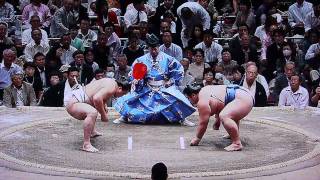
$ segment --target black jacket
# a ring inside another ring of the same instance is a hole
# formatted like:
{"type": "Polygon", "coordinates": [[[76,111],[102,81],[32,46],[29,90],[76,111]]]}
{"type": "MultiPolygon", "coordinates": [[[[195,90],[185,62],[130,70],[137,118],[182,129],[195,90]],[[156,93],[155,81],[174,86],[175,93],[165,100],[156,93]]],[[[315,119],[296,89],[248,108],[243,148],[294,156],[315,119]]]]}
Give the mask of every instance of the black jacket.
{"type": "Polygon", "coordinates": [[[66,81],[63,81],[54,86],[50,87],[44,92],[42,101],[41,105],[43,106],[52,107],[63,107],[64,103],[64,93],[65,85],[66,81]]]}
{"type": "MultiPolygon", "coordinates": [[[[264,88],[260,83],[256,81],[256,87],[255,98],[255,102],[254,107],[263,107],[267,105],[267,96],[264,88]]],[[[243,80],[240,85],[243,86],[243,80]]]]}
{"type": "MultiPolygon", "coordinates": [[[[94,77],[94,74],[92,66],[91,66],[87,64],[83,64],[80,69],[79,68],[81,74],[80,75],[80,83],[85,85],[91,82],[94,77]]],[[[75,63],[76,62],[73,62],[69,65],[71,66],[75,66],[77,67],[75,63]]]]}

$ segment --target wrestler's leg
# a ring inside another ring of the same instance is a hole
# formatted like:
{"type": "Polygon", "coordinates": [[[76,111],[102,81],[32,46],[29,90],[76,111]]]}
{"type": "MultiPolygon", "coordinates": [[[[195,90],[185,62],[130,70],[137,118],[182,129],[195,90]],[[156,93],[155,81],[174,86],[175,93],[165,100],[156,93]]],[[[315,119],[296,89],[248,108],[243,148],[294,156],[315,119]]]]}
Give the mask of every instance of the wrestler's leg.
{"type": "Polygon", "coordinates": [[[84,134],[84,141],[83,145],[82,150],[90,152],[96,152],[99,150],[97,149],[91,145],[90,141],[90,137],[93,131],[95,124],[96,119],[98,114],[97,110],[93,107],[85,103],[75,103],[71,105],[69,105],[67,106],[67,110],[70,115],[79,120],[84,120],[83,126],[84,134]]]}
{"type": "Polygon", "coordinates": [[[226,130],[230,136],[232,141],[231,145],[225,148],[225,150],[230,151],[242,150],[242,146],[239,135],[239,121],[243,118],[250,112],[252,107],[250,103],[245,102],[241,99],[236,99],[231,102],[220,112],[219,116],[226,130]]]}

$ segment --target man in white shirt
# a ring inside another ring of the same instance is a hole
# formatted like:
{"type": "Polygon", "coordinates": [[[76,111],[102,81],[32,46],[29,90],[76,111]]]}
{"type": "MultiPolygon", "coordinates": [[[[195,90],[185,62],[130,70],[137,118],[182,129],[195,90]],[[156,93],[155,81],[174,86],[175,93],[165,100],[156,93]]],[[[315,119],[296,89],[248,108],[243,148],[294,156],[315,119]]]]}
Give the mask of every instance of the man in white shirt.
{"type": "Polygon", "coordinates": [[[305,18],[308,13],[312,11],[313,11],[313,7],[312,3],[307,2],[304,0],[296,0],[296,3],[292,4],[289,8],[288,12],[289,14],[288,21],[291,27],[293,28],[298,27],[303,28],[305,23],[305,18]]]}
{"type": "Polygon", "coordinates": [[[28,62],[32,62],[33,60],[34,55],[39,52],[44,53],[42,54],[46,55],[50,49],[50,47],[48,43],[41,41],[42,37],[41,30],[39,29],[33,29],[32,32],[31,31],[33,41],[26,45],[25,50],[24,48],[24,53],[28,62]]]}
{"type": "Polygon", "coordinates": [[[90,22],[89,18],[85,18],[80,21],[80,30],[79,28],[77,37],[83,41],[84,47],[92,47],[92,43],[96,42],[97,40],[97,35],[94,31],[90,29],[90,22]]]}
{"type": "Polygon", "coordinates": [[[162,40],[164,44],[163,44],[159,47],[160,51],[161,51],[173,57],[179,61],[181,61],[183,56],[183,53],[181,47],[173,43],[172,42],[172,36],[171,31],[164,31],[162,35],[162,40]]]}
{"type": "Polygon", "coordinates": [[[318,0],[314,2],[313,11],[309,12],[306,16],[305,18],[305,22],[304,29],[305,27],[305,32],[307,32],[311,29],[315,28],[319,30],[320,28],[320,0],[319,2],[318,0]]]}
{"type": "Polygon", "coordinates": [[[61,37],[60,42],[61,40],[61,47],[57,49],[56,53],[57,57],[60,57],[61,63],[63,65],[72,63],[74,61],[73,56],[73,54],[77,49],[69,44],[71,44],[71,38],[70,34],[65,34],[61,37]]]}
{"type": "Polygon", "coordinates": [[[308,90],[301,86],[302,81],[302,77],[301,77],[297,74],[295,74],[291,76],[290,82],[290,86],[287,87],[282,90],[279,97],[279,101],[278,106],[282,107],[287,106],[292,106],[296,109],[304,109],[308,106],[309,102],[309,95],[308,90]]]}
{"type": "Polygon", "coordinates": [[[148,18],[146,13],[144,10],[144,0],[136,0],[134,1],[133,2],[133,8],[127,9],[126,13],[124,14],[124,18],[125,24],[127,29],[132,28],[138,27],[140,22],[144,21],[147,22],[148,22],[148,18]]]}
{"type": "Polygon", "coordinates": [[[195,46],[195,49],[201,48],[204,52],[204,61],[209,64],[211,65],[216,63],[222,61],[222,51],[223,49],[221,45],[213,41],[213,33],[209,30],[207,30],[203,32],[203,42],[202,42],[195,46]]]}
{"type": "Polygon", "coordinates": [[[31,28],[27,29],[22,32],[22,45],[26,45],[32,42],[33,40],[31,36],[31,31],[34,29],[39,29],[41,30],[42,37],[41,41],[46,42],[44,43],[49,43],[48,36],[46,31],[42,29],[40,29],[41,24],[40,25],[40,20],[39,16],[35,15],[32,15],[30,19],[31,28]]]}
{"type": "MultiPolygon", "coordinates": [[[[320,40],[318,40],[318,43],[312,44],[307,51],[306,56],[305,54],[305,59],[310,66],[315,70],[317,70],[318,69],[320,64],[319,60],[320,56],[320,40]]],[[[320,33],[318,30],[317,33],[319,37],[320,33]]]]}
{"type": "Polygon", "coordinates": [[[177,10],[177,14],[179,17],[182,23],[181,39],[183,44],[183,48],[187,47],[188,43],[188,41],[191,37],[191,34],[195,24],[200,24],[202,25],[204,30],[210,29],[210,17],[208,12],[197,2],[186,2],[179,6],[177,10]]]}

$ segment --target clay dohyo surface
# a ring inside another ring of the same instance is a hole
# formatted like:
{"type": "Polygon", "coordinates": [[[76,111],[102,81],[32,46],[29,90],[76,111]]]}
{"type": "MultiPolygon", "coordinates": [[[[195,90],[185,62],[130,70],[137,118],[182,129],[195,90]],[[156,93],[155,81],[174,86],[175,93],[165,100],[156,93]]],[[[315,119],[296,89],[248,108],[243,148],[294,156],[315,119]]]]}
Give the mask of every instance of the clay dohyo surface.
{"type": "MultiPolygon", "coordinates": [[[[240,126],[241,140],[244,146],[244,150],[237,152],[226,152],[223,148],[230,144],[230,140],[221,137],[227,132],[222,128],[218,131],[212,130],[212,120],[209,125],[206,134],[198,147],[189,147],[190,139],[195,136],[196,127],[186,127],[178,125],[133,125],[127,124],[115,125],[110,122],[106,124],[101,122],[97,122],[97,129],[105,135],[92,139],[92,144],[100,150],[98,153],[87,153],[80,150],[83,138],[82,122],[66,117],[65,119],[39,124],[26,128],[17,131],[0,138],[0,151],[7,155],[23,161],[51,166],[76,169],[125,173],[130,173],[149,174],[153,164],[160,161],[165,163],[170,169],[170,173],[186,173],[209,172],[247,169],[270,165],[288,161],[301,157],[314,149],[315,145],[309,138],[300,133],[279,127],[250,121],[242,121],[240,126]],[[132,150],[128,150],[128,137],[131,136],[133,140],[132,150]],[[180,137],[184,137],[186,150],[180,148],[180,137]]],[[[196,115],[190,119],[196,122],[196,115]]]]}

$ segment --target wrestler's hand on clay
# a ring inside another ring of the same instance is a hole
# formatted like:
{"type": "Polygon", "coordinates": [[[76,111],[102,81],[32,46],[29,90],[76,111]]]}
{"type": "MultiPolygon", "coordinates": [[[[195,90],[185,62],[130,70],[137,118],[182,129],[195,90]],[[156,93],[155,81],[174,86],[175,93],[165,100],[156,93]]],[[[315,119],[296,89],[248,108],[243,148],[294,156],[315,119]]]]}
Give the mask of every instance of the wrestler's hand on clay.
{"type": "Polygon", "coordinates": [[[194,138],[193,138],[190,144],[190,146],[198,146],[198,145],[201,140],[202,139],[200,139],[196,137],[194,138]]]}
{"type": "Polygon", "coordinates": [[[221,122],[220,117],[219,119],[218,115],[215,116],[216,119],[213,125],[213,130],[219,130],[219,129],[221,122]]]}
{"type": "Polygon", "coordinates": [[[109,122],[108,121],[107,113],[103,114],[105,115],[101,114],[101,121],[105,122],[109,122]]]}

